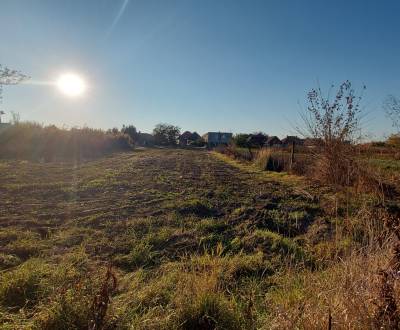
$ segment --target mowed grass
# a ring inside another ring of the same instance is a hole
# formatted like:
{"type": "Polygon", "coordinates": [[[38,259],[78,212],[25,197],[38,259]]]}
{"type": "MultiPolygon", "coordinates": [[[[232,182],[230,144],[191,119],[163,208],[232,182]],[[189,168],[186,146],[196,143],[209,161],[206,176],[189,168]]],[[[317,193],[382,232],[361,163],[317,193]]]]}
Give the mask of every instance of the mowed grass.
{"type": "Polygon", "coordinates": [[[104,328],[133,329],[238,329],[267,328],[282,316],[276,304],[281,304],[282,294],[279,280],[284,269],[296,269],[296,274],[312,272],[324,266],[322,250],[331,248],[327,242],[337,221],[323,212],[317,202],[297,189],[301,179],[283,174],[268,175],[253,168],[247,168],[205,151],[154,149],[114,155],[86,163],[35,163],[23,161],[1,162],[0,190],[0,323],[3,328],[70,329],[84,329],[93,320],[92,301],[100,290],[108,265],[112,265],[118,284],[112,293],[104,324],[104,328]]]}

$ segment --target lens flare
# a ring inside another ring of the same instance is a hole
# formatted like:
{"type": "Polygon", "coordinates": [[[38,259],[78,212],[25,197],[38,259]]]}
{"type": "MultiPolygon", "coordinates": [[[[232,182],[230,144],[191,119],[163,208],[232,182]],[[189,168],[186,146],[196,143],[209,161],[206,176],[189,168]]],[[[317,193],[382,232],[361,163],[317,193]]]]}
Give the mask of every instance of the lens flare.
{"type": "Polygon", "coordinates": [[[85,82],[79,75],[71,73],[67,73],[60,76],[56,83],[59,90],[64,94],[70,97],[74,97],[81,96],[86,91],[87,87],[85,82]]]}

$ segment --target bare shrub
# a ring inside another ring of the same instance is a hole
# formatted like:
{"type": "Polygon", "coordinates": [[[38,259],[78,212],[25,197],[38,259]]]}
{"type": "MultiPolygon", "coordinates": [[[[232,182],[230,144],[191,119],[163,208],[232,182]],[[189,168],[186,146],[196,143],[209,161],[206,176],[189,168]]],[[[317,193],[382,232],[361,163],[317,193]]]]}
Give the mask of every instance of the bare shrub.
{"type": "Polygon", "coordinates": [[[302,119],[304,123],[304,128],[299,130],[303,135],[314,139],[321,142],[314,153],[315,160],[315,164],[311,172],[313,177],[324,183],[346,186],[351,185],[354,177],[355,164],[352,145],[356,139],[356,134],[359,128],[361,111],[360,107],[361,95],[357,97],[350,81],[344,81],[339,87],[333,100],[330,99],[329,95],[325,98],[320,88],[312,89],[308,94],[308,105],[306,113],[302,114],[302,119]]]}
{"type": "Polygon", "coordinates": [[[386,113],[387,117],[391,119],[392,120],[392,124],[400,133],[400,99],[393,95],[388,95],[384,102],[383,107],[386,113]]]}

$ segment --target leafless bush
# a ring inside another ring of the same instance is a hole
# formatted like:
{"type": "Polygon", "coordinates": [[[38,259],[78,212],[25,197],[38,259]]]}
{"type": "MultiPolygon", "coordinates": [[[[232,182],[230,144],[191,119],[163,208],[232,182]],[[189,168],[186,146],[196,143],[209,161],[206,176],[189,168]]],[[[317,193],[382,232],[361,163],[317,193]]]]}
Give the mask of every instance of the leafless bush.
{"type": "Polygon", "coordinates": [[[308,105],[306,113],[302,114],[302,119],[305,127],[298,129],[300,133],[319,142],[320,147],[314,151],[315,163],[312,170],[313,176],[324,183],[345,186],[351,185],[353,180],[356,169],[352,145],[356,139],[356,134],[359,130],[361,110],[360,103],[362,96],[357,96],[350,81],[344,81],[339,87],[332,101],[329,95],[325,98],[320,88],[311,90],[308,94],[308,105]]]}
{"type": "Polygon", "coordinates": [[[387,116],[392,120],[393,127],[397,128],[398,132],[400,132],[400,99],[393,95],[390,95],[385,99],[383,107],[385,111],[387,116]]]}

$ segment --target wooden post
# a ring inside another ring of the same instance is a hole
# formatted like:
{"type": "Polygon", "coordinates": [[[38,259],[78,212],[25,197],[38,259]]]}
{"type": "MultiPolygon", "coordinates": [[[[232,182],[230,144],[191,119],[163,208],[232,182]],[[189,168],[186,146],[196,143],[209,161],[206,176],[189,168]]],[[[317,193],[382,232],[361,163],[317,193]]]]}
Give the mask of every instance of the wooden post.
{"type": "Polygon", "coordinates": [[[292,170],[292,168],[294,161],[294,155],[295,147],[295,143],[296,142],[292,141],[291,148],[290,163],[290,170],[292,170]]]}
{"type": "Polygon", "coordinates": [[[328,319],[328,330],[332,330],[332,317],[330,309],[329,308],[328,319]]]}

